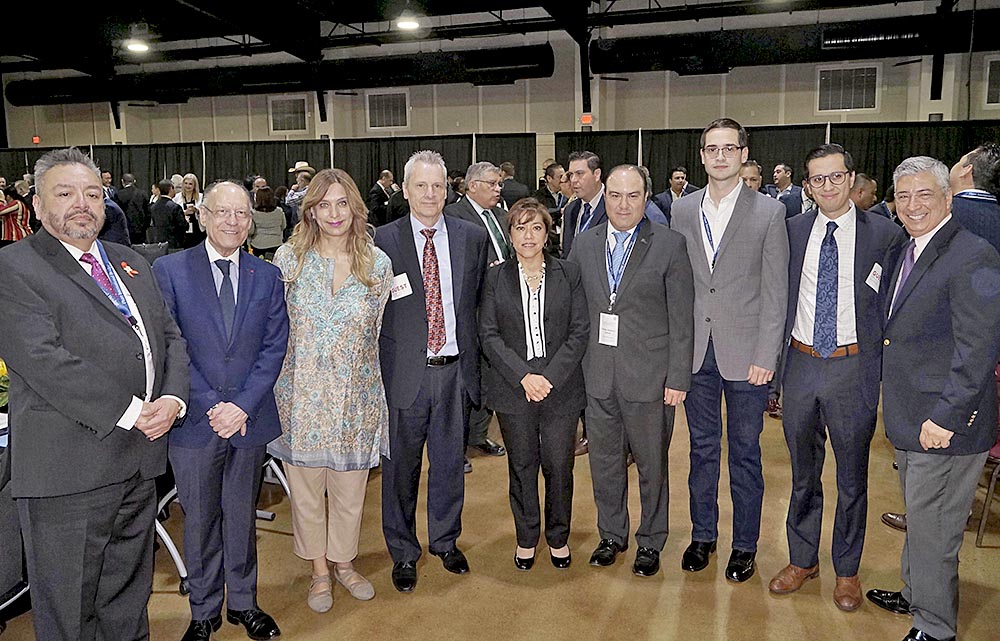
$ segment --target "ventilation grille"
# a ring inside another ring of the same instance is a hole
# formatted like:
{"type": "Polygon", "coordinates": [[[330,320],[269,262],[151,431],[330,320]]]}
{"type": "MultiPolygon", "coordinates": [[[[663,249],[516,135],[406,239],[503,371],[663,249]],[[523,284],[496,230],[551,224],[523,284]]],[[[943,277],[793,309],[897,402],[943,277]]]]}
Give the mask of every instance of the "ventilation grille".
{"type": "Polygon", "coordinates": [[[878,67],[874,66],[834,68],[822,68],[818,70],[818,111],[873,110],[877,109],[878,67]]]}
{"type": "Polygon", "coordinates": [[[306,96],[296,96],[294,97],[274,97],[269,99],[270,124],[272,132],[307,132],[306,96]]]}
{"type": "Polygon", "coordinates": [[[366,93],[367,103],[368,128],[373,130],[384,129],[405,129],[409,127],[408,117],[409,113],[408,92],[366,93]]]}

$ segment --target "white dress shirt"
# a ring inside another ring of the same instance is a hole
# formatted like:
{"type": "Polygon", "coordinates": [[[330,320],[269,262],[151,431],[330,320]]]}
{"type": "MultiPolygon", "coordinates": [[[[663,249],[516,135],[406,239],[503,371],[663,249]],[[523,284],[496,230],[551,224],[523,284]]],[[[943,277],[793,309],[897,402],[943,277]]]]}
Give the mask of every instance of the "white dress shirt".
{"type": "Polygon", "coordinates": [[[831,221],[836,222],[838,226],[834,234],[838,252],[837,333],[838,346],[850,345],[857,342],[854,281],[854,262],[856,241],[857,219],[856,206],[851,202],[849,211],[834,221],[818,211],[809,236],[802,267],[795,321],[791,335],[798,341],[807,345],[813,345],[818,272],[821,246],[826,235],[827,225],[831,221]]]}
{"type": "Polygon", "coordinates": [[[526,348],[526,360],[531,360],[537,358],[542,358],[546,356],[543,316],[545,292],[545,278],[543,273],[538,289],[532,293],[525,279],[523,270],[519,263],[519,279],[525,332],[526,348]]]}
{"type": "Polygon", "coordinates": [[[503,233],[503,228],[498,220],[492,211],[484,209],[474,200],[470,197],[466,196],[468,201],[478,214],[483,223],[486,227],[487,232],[498,258],[497,262],[504,262],[504,252],[498,241],[490,230],[490,226],[486,218],[490,218],[502,235],[503,233]]]}
{"type": "Polygon", "coordinates": [[[743,185],[742,181],[738,180],[736,185],[732,191],[721,199],[719,203],[715,203],[711,198],[709,189],[706,188],[701,207],[701,211],[707,218],[715,249],[710,242],[702,220],[698,221],[710,271],[714,271],[713,259],[716,254],[716,248],[720,248],[725,232],[732,217],[738,196],[743,185]]]}
{"type": "MultiPolygon", "coordinates": [[[[446,342],[440,351],[436,355],[428,349],[427,357],[442,356],[453,356],[459,354],[456,331],[457,325],[454,304],[454,298],[448,234],[443,214],[432,227],[437,230],[433,237],[434,246],[438,262],[439,279],[445,324],[446,342]]],[[[410,220],[419,263],[421,268],[421,275],[423,270],[423,253],[427,238],[420,232],[427,227],[410,213],[410,220]]]]}

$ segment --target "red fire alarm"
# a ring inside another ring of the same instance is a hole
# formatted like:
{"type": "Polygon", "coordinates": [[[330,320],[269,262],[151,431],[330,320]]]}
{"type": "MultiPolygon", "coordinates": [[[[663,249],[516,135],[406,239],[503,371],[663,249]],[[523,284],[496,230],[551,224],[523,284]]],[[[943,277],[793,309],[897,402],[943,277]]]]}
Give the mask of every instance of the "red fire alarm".
{"type": "Polygon", "coordinates": [[[32,143],[36,145],[40,144],[40,136],[36,135],[32,135],[32,143]]]}

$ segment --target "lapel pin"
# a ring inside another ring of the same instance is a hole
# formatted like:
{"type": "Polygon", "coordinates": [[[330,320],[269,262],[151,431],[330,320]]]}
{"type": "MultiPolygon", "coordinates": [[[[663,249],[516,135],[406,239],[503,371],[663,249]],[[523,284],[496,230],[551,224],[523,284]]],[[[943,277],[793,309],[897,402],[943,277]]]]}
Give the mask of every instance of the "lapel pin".
{"type": "Polygon", "coordinates": [[[128,275],[133,278],[139,274],[139,272],[130,267],[125,261],[121,261],[121,267],[125,272],[128,275]]]}

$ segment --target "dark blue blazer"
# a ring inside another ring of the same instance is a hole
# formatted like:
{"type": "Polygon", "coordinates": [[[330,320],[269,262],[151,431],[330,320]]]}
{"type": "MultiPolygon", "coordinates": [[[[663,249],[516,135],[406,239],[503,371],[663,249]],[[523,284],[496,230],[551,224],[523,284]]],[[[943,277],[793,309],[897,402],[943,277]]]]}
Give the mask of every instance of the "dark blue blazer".
{"type": "Polygon", "coordinates": [[[996,197],[983,193],[958,194],[952,200],[952,212],[962,227],[987,241],[1000,253],[1000,205],[998,205],[996,197]]]}
{"type": "MultiPolygon", "coordinates": [[[[655,195],[651,198],[652,202],[660,209],[668,221],[667,225],[669,226],[670,211],[673,199],[668,186],[668,189],[655,195]]],[[[694,193],[701,189],[688,183],[687,183],[682,191],[682,197],[694,193]]]]}
{"type": "MultiPolygon", "coordinates": [[[[412,406],[418,394],[426,368],[428,327],[422,273],[413,236],[412,218],[408,215],[376,229],[375,244],[391,258],[394,277],[406,273],[413,294],[389,301],[385,308],[380,339],[380,360],[389,408],[404,409],[412,406]]],[[[478,406],[480,402],[480,353],[478,335],[477,313],[487,262],[489,239],[485,230],[471,222],[445,215],[448,236],[459,360],[462,381],[471,403],[478,406]]]]}
{"type": "MultiPolygon", "coordinates": [[[[884,264],[886,252],[893,243],[905,241],[906,236],[899,227],[883,217],[858,210],[857,215],[854,264],[854,293],[855,319],[861,365],[861,387],[863,396],[868,407],[874,410],[878,405],[882,349],[882,317],[884,290],[875,291],[865,282],[877,262],[882,268],[883,278],[888,278],[888,272],[884,264]]],[[[797,313],[803,264],[810,234],[818,214],[814,207],[806,212],[786,220],[789,243],[789,284],[785,331],[786,343],[790,340],[797,313]]]]}
{"type": "Polygon", "coordinates": [[[218,402],[232,402],[248,414],[246,435],[235,434],[229,439],[235,448],[265,445],[281,434],[273,388],[281,369],[286,351],[289,329],[283,286],[278,268],[245,252],[240,255],[239,279],[232,341],[227,341],[222,313],[205,244],[160,258],[153,269],[167,305],[185,337],[191,364],[191,383],[188,409],[184,421],[169,432],[169,444],[184,447],[204,447],[217,437],[211,427],[206,412],[218,402]]]}
{"type": "Polygon", "coordinates": [[[772,184],[765,185],[765,192],[770,196],[779,200],[786,207],[786,218],[790,218],[802,213],[802,188],[796,185],[792,185],[790,191],[783,192],[780,196],[776,185],[772,184]]]}
{"type": "MultiPolygon", "coordinates": [[[[563,215],[564,225],[562,255],[564,257],[568,257],[571,250],[578,219],[582,210],[583,201],[578,198],[567,205],[563,215]]],[[[592,213],[592,218],[587,228],[593,228],[603,223],[607,220],[604,194],[602,194],[599,203],[592,213]]]]}
{"type": "Polygon", "coordinates": [[[953,218],[936,233],[919,257],[898,295],[892,314],[888,314],[907,242],[896,242],[886,255],[889,271],[883,281],[886,285],[883,360],[883,419],[889,439],[897,449],[920,452],[919,436],[922,423],[929,418],[940,426],[955,433],[948,448],[927,450],[940,455],[965,455],[988,451],[997,438],[998,405],[994,372],[1000,351],[1000,257],[989,243],[966,230],[953,218]]]}

